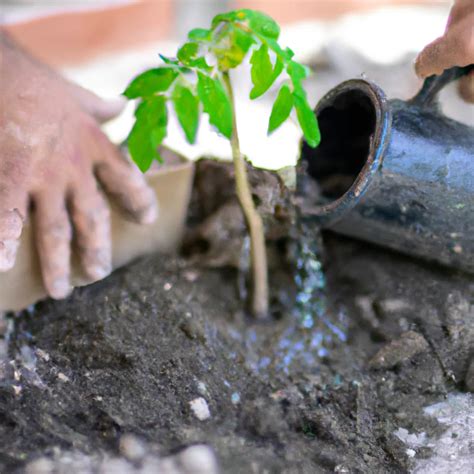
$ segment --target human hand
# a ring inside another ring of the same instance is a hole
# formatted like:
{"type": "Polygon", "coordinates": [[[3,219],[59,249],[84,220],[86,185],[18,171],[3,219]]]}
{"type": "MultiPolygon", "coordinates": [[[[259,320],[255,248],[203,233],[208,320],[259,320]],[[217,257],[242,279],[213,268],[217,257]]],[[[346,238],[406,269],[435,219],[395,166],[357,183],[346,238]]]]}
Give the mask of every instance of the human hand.
{"type": "Polygon", "coordinates": [[[104,102],[93,94],[67,81],[47,67],[37,62],[21,51],[0,31],[0,59],[2,63],[2,82],[0,96],[0,271],[6,271],[13,267],[23,225],[30,209],[45,288],[53,298],[65,298],[70,292],[70,266],[71,244],[73,238],[86,275],[92,282],[105,277],[111,270],[111,245],[109,208],[98,185],[98,181],[107,193],[114,197],[131,218],[140,223],[150,223],[155,219],[157,210],[154,193],[148,188],[141,173],[126,161],[117,149],[100,130],[99,123],[111,118],[121,111],[122,104],[104,102]]]}
{"type": "MultiPolygon", "coordinates": [[[[425,48],[418,56],[416,60],[415,68],[418,75],[423,78],[436,74],[437,75],[441,74],[444,70],[456,66],[466,66],[474,63],[474,0],[456,0],[451,12],[444,35],[429,44],[425,48]]],[[[459,90],[462,97],[469,102],[474,102],[474,71],[459,79],[459,90]]]]}

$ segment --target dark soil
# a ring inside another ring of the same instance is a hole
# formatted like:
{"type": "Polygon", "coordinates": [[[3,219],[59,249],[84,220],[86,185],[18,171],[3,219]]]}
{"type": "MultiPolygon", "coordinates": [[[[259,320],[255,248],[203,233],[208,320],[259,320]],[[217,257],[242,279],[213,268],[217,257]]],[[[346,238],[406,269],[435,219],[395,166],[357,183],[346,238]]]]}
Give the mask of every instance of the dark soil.
{"type": "Polygon", "coordinates": [[[284,307],[295,295],[287,272],[273,272],[275,293],[280,303],[272,320],[256,323],[243,314],[237,291],[237,272],[231,268],[211,269],[193,266],[185,259],[158,255],[145,257],[99,283],[75,291],[67,301],[45,301],[14,317],[14,329],[9,342],[9,362],[0,363],[0,473],[21,472],[26,461],[62,450],[76,450],[90,455],[102,451],[117,453],[120,436],[129,432],[158,445],[159,454],[166,455],[198,442],[213,446],[223,473],[314,473],[337,472],[366,473],[403,473],[411,467],[403,444],[392,434],[398,427],[434,435],[442,429],[433,419],[423,417],[421,407],[443,399],[450,390],[463,390],[474,345],[474,278],[328,233],[324,236],[326,271],[326,323],[316,322],[312,328],[301,328],[284,307]],[[208,402],[211,418],[199,421],[189,403],[200,396],[208,402]],[[306,342],[319,331],[324,341],[317,351],[306,342]],[[334,337],[331,324],[343,329],[344,337],[334,337]]]}

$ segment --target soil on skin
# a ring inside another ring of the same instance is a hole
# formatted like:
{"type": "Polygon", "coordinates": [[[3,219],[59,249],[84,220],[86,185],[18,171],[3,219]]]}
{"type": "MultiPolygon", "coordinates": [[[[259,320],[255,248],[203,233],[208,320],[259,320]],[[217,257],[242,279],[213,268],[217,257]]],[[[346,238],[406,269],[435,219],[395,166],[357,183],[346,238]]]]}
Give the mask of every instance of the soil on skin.
{"type": "MultiPolygon", "coordinates": [[[[411,461],[404,446],[393,434],[397,428],[434,434],[443,428],[422,415],[421,407],[443,399],[448,392],[464,387],[474,340],[474,279],[349,239],[329,234],[324,236],[326,270],[327,324],[301,329],[307,335],[322,331],[325,351],[316,353],[314,364],[297,357],[279,365],[284,331],[295,327],[295,319],[281,310],[272,321],[254,322],[244,315],[237,294],[237,271],[230,269],[205,269],[190,265],[188,260],[162,255],[147,256],[98,283],[75,291],[67,301],[46,301],[16,317],[9,345],[9,362],[0,363],[0,473],[22,472],[26,461],[62,450],[76,450],[90,455],[102,451],[117,453],[120,436],[129,432],[157,445],[160,455],[171,454],[197,442],[209,444],[215,450],[223,473],[319,473],[332,472],[389,473],[408,472],[411,461]],[[211,413],[209,419],[199,420],[189,402],[204,397],[211,413]],[[343,320],[345,338],[328,337],[328,323],[341,326],[343,320]]],[[[293,287],[275,272],[274,287],[281,301],[291,300],[293,287]]],[[[303,344],[296,347],[302,354],[313,349],[303,344]]]]}

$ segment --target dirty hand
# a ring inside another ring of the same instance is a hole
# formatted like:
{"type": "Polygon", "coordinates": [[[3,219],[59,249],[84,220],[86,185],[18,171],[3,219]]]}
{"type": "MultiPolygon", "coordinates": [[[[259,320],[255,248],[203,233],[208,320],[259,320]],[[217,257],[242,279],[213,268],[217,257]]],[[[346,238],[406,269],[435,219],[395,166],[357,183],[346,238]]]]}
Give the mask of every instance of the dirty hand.
{"type": "Polygon", "coordinates": [[[53,71],[25,54],[0,29],[0,59],[2,67],[0,97],[0,271],[6,271],[13,267],[23,225],[31,207],[37,248],[40,259],[44,284],[49,294],[55,298],[65,298],[70,291],[70,263],[72,233],[84,270],[91,281],[103,278],[111,271],[110,219],[108,206],[98,185],[97,179],[106,192],[112,195],[131,218],[141,223],[151,223],[156,217],[155,195],[146,185],[143,176],[123,158],[118,150],[101,131],[98,124],[115,116],[122,108],[121,104],[104,102],[93,94],[68,82],[53,71]]]}
{"type": "MultiPolygon", "coordinates": [[[[436,74],[437,75],[441,74],[444,70],[456,66],[466,66],[474,63],[474,0],[456,0],[451,12],[444,35],[426,46],[417,58],[415,68],[418,75],[423,78],[436,74]]],[[[474,102],[474,71],[459,80],[459,90],[461,95],[466,101],[474,102]]]]}

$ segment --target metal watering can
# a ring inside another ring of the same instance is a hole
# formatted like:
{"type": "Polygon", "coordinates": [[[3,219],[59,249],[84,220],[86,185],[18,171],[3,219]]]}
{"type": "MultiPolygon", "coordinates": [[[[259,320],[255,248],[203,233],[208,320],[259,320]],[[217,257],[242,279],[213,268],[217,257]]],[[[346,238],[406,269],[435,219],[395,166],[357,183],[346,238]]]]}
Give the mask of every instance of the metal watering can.
{"type": "Polygon", "coordinates": [[[437,105],[437,94],[448,83],[473,69],[473,65],[463,68],[452,68],[440,75],[427,78],[418,94],[411,101],[389,100],[376,84],[360,79],[349,80],[337,86],[321,99],[315,109],[321,130],[322,140],[318,148],[313,149],[303,142],[301,156],[298,166],[298,192],[305,217],[333,231],[474,273],[474,128],[448,118],[441,113],[437,105]],[[308,193],[308,185],[318,183],[318,195],[308,193]]]}

